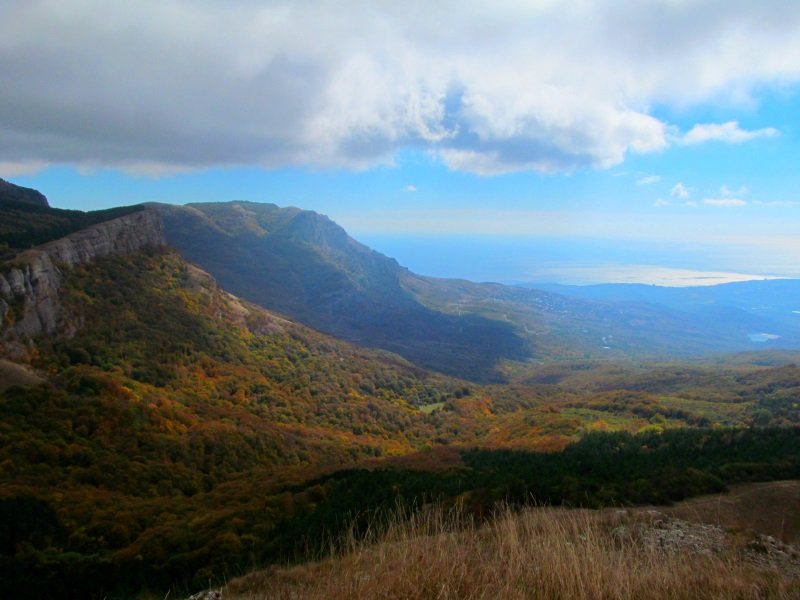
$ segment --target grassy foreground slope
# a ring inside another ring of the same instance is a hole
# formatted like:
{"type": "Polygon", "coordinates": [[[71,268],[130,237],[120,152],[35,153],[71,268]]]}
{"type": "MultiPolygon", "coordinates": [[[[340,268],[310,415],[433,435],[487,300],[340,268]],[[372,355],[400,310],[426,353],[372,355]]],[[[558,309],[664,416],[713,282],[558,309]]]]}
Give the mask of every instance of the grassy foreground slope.
{"type": "Polygon", "coordinates": [[[502,600],[555,599],[583,600],[606,599],[633,600],[797,598],[800,593],[800,556],[777,560],[718,528],[655,517],[538,507],[515,513],[501,510],[491,521],[479,527],[458,510],[445,511],[440,508],[395,518],[383,529],[363,539],[347,537],[339,552],[310,563],[255,572],[227,584],[222,593],[229,600],[291,599],[296,600],[344,600],[354,598],[380,598],[388,600],[413,600],[463,598],[502,600]]]}

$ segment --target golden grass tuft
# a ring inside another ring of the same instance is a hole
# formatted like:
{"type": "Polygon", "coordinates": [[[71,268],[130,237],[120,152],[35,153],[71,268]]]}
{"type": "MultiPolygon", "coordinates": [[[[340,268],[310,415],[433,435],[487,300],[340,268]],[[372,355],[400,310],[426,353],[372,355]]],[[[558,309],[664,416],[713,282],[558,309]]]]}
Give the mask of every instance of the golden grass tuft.
{"type": "Polygon", "coordinates": [[[773,570],[759,569],[747,563],[734,548],[724,555],[665,552],[638,542],[636,536],[612,534],[616,527],[635,518],[627,515],[551,508],[533,508],[516,514],[505,510],[489,523],[479,527],[468,523],[458,511],[424,510],[411,515],[400,514],[381,534],[375,532],[360,541],[349,535],[345,550],[317,562],[291,567],[275,567],[234,580],[223,590],[225,600],[335,600],[356,599],[411,600],[488,599],[504,600],[531,599],[598,600],[604,599],[657,600],[800,598],[800,581],[773,570]]]}

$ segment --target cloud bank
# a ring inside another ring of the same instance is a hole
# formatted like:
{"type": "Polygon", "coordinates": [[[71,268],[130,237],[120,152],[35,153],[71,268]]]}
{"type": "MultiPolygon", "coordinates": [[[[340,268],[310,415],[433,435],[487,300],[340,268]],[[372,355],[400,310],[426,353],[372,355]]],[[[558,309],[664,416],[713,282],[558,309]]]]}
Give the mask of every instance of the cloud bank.
{"type": "Polygon", "coordinates": [[[744,206],[748,203],[745,200],[733,198],[708,198],[703,200],[703,204],[708,206],[721,207],[739,207],[744,206]]]}
{"type": "Polygon", "coordinates": [[[683,143],[692,145],[703,143],[710,141],[718,141],[730,143],[740,143],[763,137],[772,137],[778,134],[778,130],[771,127],[748,131],[741,128],[736,120],[720,124],[696,124],[682,139],[683,143]]]}
{"type": "MultiPolygon", "coordinates": [[[[670,126],[650,113],[656,104],[687,106],[717,100],[748,102],[755,87],[793,82],[800,78],[800,3],[764,0],[758,3],[743,0],[576,1],[410,2],[214,0],[77,0],[7,0],[0,7],[0,163],[11,171],[52,163],[116,167],[147,174],[232,165],[340,167],[358,169],[392,163],[397,152],[406,147],[428,152],[451,168],[485,175],[526,170],[549,172],[608,167],[622,162],[627,154],[658,151],[670,144],[670,126]]],[[[774,130],[745,131],[736,123],[698,125],[685,136],[687,144],[718,139],[735,142],[773,134],[774,130]]]]}

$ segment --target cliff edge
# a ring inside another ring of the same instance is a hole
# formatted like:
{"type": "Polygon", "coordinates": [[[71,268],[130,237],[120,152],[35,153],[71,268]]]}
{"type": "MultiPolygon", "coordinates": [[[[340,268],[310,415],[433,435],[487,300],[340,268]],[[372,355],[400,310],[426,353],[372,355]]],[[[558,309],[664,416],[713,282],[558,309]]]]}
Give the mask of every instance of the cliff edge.
{"type": "Polygon", "coordinates": [[[147,247],[164,246],[165,240],[161,218],[157,210],[146,208],[139,211],[92,226],[62,238],[22,252],[0,267],[0,357],[5,356],[18,360],[26,358],[31,345],[31,340],[37,336],[59,332],[70,334],[70,327],[65,321],[59,294],[63,276],[63,270],[91,262],[98,258],[111,255],[125,255],[147,247]]]}

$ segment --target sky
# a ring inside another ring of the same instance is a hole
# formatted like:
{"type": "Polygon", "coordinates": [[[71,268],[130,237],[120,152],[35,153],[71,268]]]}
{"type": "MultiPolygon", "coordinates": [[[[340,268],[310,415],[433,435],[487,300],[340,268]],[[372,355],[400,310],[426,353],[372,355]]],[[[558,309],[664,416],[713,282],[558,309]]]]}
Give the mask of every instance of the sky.
{"type": "Polygon", "coordinates": [[[800,3],[793,0],[656,0],[330,1],[276,2],[260,0],[0,0],[0,177],[44,191],[53,206],[86,210],[150,201],[174,203],[247,200],[297,206],[327,214],[357,238],[423,274],[509,282],[554,281],[572,283],[627,281],[681,285],[767,277],[800,277],[800,124],[800,3]]]}

